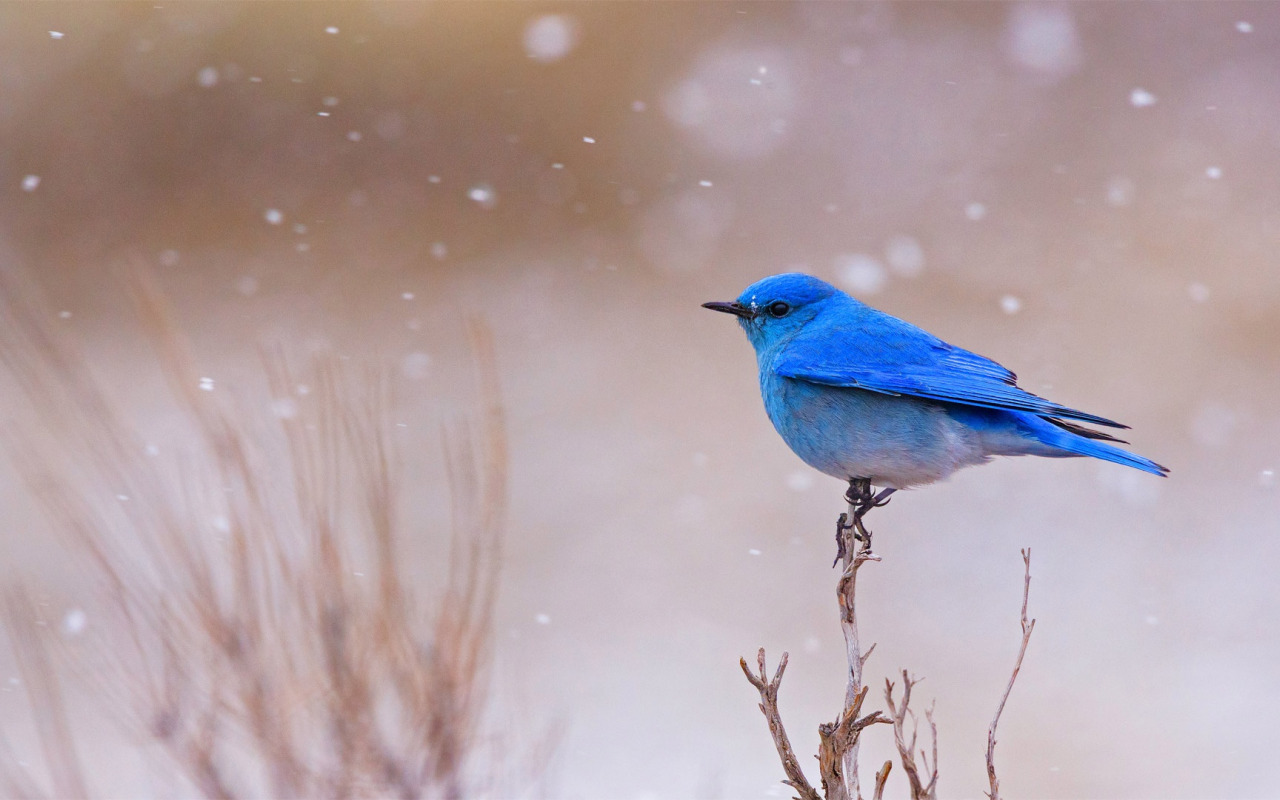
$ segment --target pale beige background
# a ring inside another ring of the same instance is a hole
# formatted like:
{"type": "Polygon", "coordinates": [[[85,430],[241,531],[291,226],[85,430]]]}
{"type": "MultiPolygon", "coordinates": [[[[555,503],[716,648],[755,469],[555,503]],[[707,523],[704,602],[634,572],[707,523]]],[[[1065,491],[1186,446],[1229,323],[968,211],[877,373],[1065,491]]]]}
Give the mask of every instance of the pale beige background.
{"type": "MultiPolygon", "coordinates": [[[[904,667],[926,677],[918,696],[937,699],[943,795],[980,796],[986,727],[1016,648],[1021,546],[1034,548],[1036,634],[1001,729],[1003,788],[1016,797],[1275,797],[1280,703],[1280,493],[1273,470],[1280,469],[1280,7],[1272,4],[447,4],[256,6],[91,3],[0,7],[0,232],[5,258],[35,274],[145,437],[180,452],[180,428],[112,268],[137,255],[154,265],[215,385],[268,417],[256,345],[276,342],[295,354],[325,350],[398,369],[407,521],[427,529],[443,504],[437,430],[455,407],[465,317],[482,312],[494,329],[511,425],[513,509],[495,672],[497,694],[531,736],[563,727],[550,783],[565,798],[765,797],[785,794],[765,727],[735,662],[761,645],[793,653],[781,701],[796,745],[807,756],[842,692],[842,650],[834,611],[831,530],[842,487],[806,469],[774,435],[761,408],[750,347],[730,320],[698,308],[772,272],[801,268],[1018,371],[1027,389],[1131,424],[1135,449],[1173,468],[1167,481],[1096,461],[1004,461],[900,497],[873,517],[883,562],[862,573],[863,631],[880,644],[867,672],[877,680],[904,667]]],[[[53,613],[77,601],[8,466],[1,471],[6,571],[38,576],[53,613]]],[[[167,792],[137,777],[141,761],[104,724],[85,724],[81,741],[117,791],[167,792]]],[[[424,536],[407,568],[427,572],[440,542],[424,536]]],[[[869,763],[888,756],[889,736],[880,730],[864,745],[869,763]]],[[[17,725],[24,701],[10,686],[0,712],[17,725]]]]}

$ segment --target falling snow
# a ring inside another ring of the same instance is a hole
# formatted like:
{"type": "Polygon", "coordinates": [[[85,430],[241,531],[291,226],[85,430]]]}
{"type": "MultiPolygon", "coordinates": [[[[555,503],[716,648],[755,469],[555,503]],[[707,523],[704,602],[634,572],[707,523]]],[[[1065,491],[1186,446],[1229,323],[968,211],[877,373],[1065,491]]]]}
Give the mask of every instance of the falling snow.
{"type": "Polygon", "coordinates": [[[264,219],[270,224],[275,225],[279,225],[283,222],[284,216],[280,210],[273,208],[269,208],[264,213],[264,219]]]}
{"type": "Polygon", "coordinates": [[[885,258],[891,270],[897,275],[908,278],[914,278],[922,273],[924,266],[924,254],[923,249],[919,242],[911,236],[901,235],[891,238],[887,243],[885,249],[885,258]]]}
{"type": "Polygon", "coordinates": [[[1000,307],[1004,313],[1010,315],[1016,314],[1022,309],[1022,301],[1016,296],[1010,294],[1006,294],[1000,298],[1000,307]]]}
{"type": "Polygon", "coordinates": [[[977,202],[972,202],[967,204],[964,211],[967,218],[972,221],[979,221],[985,218],[987,212],[987,208],[983,203],[977,202]]]}
{"type": "Polygon", "coordinates": [[[1133,203],[1136,192],[1136,185],[1130,178],[1118,176],[1109,180],[1106,187],[1106,202],[1113,207],[1127,207],[1133,203]]]}
{"type": "Polygon", "coordinates": [[[299,409],[296,401],[293,398],[285,397],[276,399],[271,402],[270,407],[272,414],[279,419],[286,420],[294,419],[297,415],[299,409]]]}
{"type": "Polygon", "coordinates": [[[34,192],[40,184],[41,180],[40,176],[32,174],[33,175],[27,175],[22,179],[21,188],[27,192],[34,192]]]}
{"type": "Polygon", "coordinates": [[[814,484],[814,476],[808,472],[800,471],[796,471],[787,476],[786,484],[791,491],[802,492],[809,490],[814,484]]]}
{"type": "Polygon", "coordinates": [[[856,253],[839,256],[836,260],[836,269],[841,283],[855,294],[872,295],[882,291],[887,281],[886,270],[879,260],[866,254],[856,253]]]}
{"type": "Polygon", "coordinates": [[[1130,104],[1136,108],[1148,107],[1154,105],[1157,101],[1157,97],[1152,93],[1140,87],[1133,89],[1130,94],[1129,99],[1130,104]]]}
{"type": "Polygon", "coordinates": [[[72,608],[65,613],[62,622],[62,629],[65,634],[73,636],[80,634],[85,628],[87,624],[87,615],[81,608],[72,608]]]}
{"type": "Polygon", "coordinates": [[[214,379],[207,377],[201,377],[199,380],[199,388],[204,391],[214,391],[214,379]]]}
{"type": "Polygon", "coordinates": [[[539,62],[548,63],[560,60],[569,54],[577,43],[578,35],[578,25],[572,17],[562,14],[551,14],[535,18],[526,26],[523,36],[524,49],[529,58],[539,62]]]}
{"type": "Polygon", "coordinates": [[[475,202],[484,209],[491,209],[495,207],[497,203],[497,196],[495,191],[489,184],[477,184],[469,189],[467,195],[471,200],[475,202]]]}

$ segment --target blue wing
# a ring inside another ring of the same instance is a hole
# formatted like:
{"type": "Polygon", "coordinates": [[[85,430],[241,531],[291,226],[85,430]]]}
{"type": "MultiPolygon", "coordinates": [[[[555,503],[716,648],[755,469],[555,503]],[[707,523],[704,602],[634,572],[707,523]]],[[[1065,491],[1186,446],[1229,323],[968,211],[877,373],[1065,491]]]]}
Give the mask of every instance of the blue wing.
{"type": "Polygon", "coordinates": [[[1017,387],[1015,374],[992,360],[951,345],[908,323],[865,306],[863,313],[843,324],[808,326],[782,348],[771,365],[776,375],[817,384],[854,388],[891,395],[903,395],[972,406],[1030,412],[1042,416],[1070,419],[1117,428],[1127,428],[1120,423],[1053,403],[1017,387]]]}

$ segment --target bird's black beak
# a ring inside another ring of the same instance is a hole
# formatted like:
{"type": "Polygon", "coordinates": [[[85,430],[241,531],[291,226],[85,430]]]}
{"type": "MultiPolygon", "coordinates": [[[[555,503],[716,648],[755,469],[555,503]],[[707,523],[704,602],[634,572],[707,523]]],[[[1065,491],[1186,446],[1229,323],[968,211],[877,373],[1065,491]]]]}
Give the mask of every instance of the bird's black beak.
{"type": "Polygon", "coordinates": [[[731,314],[746,319],[752,319],[757,315],[754,310],[737,302],[725,302],[715,301],[702,304],[703,308],[731,314]]]}

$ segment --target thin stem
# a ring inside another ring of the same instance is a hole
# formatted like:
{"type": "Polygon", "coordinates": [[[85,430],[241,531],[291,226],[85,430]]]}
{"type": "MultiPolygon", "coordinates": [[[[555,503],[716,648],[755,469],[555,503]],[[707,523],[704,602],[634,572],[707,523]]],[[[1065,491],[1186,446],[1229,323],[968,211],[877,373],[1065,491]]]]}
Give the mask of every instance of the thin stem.
{"type": "Polygon", "coordinates": [[[990,788],[987,796],[992,800],[999,800],[999,783],[994,764],[994,751],[996,743],[996,731],[1000,718],[1020,670],[1035,623],[1034,619],[1028,620],[1027,611],[1031,579],[1030,570],[1030,547],[1021,551],[1024,563],[1024,582],[1021,612],[1021,622],[1022,636],[1020,648],[1009,680],[989,728],[986,762],[990,788]]]}

